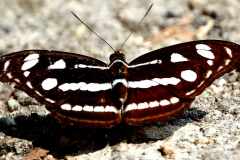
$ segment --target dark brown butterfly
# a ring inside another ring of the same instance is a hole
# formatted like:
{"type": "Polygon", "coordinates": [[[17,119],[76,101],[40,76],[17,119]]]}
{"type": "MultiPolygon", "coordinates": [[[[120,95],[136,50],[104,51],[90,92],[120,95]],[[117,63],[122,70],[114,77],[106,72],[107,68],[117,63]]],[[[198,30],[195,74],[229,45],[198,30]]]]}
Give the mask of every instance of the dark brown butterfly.
{"type": "Polygon", "coordinates": [[[123,122],[128,125],[137,125],[150,122],[163,121],[167,120],[185,109],[189,108],[194,99],[198,95],[216,79],[226,73],[239,67],[240,61],[240,46],[231,42],[212,40],[205,40],[203,41],[195,41],[179,44],[153,51],[137,58],[129,63],[126,62],[124,56],[121,52],[117,51],[111,55],[109,66],[103,62],[93,58],[78,54],[55,51],[41,50],[27,50],[5,55],[0,58],[0,80],[4,82],[11,82],[16,84],[16,87],[24,91],[45,105],[54,117],[63,123],[81,126],[106,127],[111,127],[123,122]]]}

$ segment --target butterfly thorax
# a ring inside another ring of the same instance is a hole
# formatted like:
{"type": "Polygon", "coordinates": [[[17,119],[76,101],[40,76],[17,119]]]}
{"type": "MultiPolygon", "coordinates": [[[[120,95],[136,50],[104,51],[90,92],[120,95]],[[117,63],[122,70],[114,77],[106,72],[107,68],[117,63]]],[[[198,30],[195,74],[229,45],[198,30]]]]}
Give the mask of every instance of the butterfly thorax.
{"type": "Polygon", "coordinates": [[[112,80],[112,84],[113,90],[112,88],[113,95],[112,93],[114,103],[116,106],[116,108],[122,111],[125,103],[127,99],[128,92],[127,91],[127,83],[128,67],[127,63],[126,63],[124,54],[119,51],[116,51],[115,53],[110,56],[110,61],[109,70],[111,74],[112,80]]]}

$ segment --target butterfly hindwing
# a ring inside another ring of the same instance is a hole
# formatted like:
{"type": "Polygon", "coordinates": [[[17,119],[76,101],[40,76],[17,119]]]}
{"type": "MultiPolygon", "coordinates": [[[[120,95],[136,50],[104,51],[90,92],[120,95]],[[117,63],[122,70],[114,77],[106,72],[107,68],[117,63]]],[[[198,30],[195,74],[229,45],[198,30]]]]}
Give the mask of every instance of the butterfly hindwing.
{"type": "Polygon", "coordinates": [[[2,70],[0,80],[7,82],[14,82],[18,88],[24,91],[42,103],[46,105],[47,109],[52,112],[53,115],[60,120],[65,121],[72,118],[72,122],[82,126],[90,124],[94,126],[94,124],[101,126],[101,124],[110,126],[118,120],[118,113],[111,100],[111,78],[109,75],[106,64],[93,58],[76,54],[55,51],[39,50],[27,50],[0,57],[0,62],[2,70]]]}
{"type": "Polygon", "coordinates": [[[240,59],[240,46],[230,42],[210,40],[205,41],[196,41],[175,45],[150,52],[141,56],[130,62],[128,72],[128,99],[126,103],[126,107],[125,120],[127,123],[134,124],[159,120],[165,120],[184,109],[189,107],[194,98],[198,95],[217,78],[237,67],[236,64],[240,59]]]}

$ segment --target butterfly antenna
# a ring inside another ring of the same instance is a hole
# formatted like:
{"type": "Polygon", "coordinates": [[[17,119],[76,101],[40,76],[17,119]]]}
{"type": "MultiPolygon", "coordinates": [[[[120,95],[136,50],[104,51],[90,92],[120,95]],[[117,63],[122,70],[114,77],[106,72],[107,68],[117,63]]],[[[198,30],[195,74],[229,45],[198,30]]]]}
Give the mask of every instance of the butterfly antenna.
{"type": "Polygon", "coordinates": [[[103,38],[96,32],[87,24],[82,20],[81,20],[79,16],[78,16],[72,11],[71,10],[71,14],[77,19],[84,25],[85,25],[85,27],[93,33],[101,40],[107,44],[115,53],[117,51],[103,38]]]}
{"type": "MultiPolygon", "coordinates": [[[[143,21],[145,18],[149,13],[153,6],[153,2],[149,7],[147,11],[146,11],[144,15],[138,23],[137,26],[140,26],[143,21]]],[[[133,31],[129,33],[129,34],[123,42],[120,47],[121,50],[123,47],[129,39],[133,33],[133,31]]]]}

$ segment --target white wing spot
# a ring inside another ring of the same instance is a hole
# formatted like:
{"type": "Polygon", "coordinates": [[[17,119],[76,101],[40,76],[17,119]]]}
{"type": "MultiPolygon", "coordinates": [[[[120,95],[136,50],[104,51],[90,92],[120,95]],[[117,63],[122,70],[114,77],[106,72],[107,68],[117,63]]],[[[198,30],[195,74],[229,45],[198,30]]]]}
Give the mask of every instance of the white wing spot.
{"type": "Polygon", "coordinates": [[[11,73],[10,72],[6,74],[9,79],[12,79],[13,77],[11,73]]]}
{"type": "Polygon", "coordinates": [[[59,85],[58,88],[65,92],[65,91],[70,90],[75,91],[79,89],[79,87],[78,83],[66,83],[59,85]]]}
{"type": "Polygon", "coordinates": [[[171,97],[170,100],[171,104],[175,104],[179,102],[179,98],[175,97],[171,97]]]}
{"type": "Polygon", "coordinates": [[[30,81],[27,81],[26,84],[29,88],[33,89],[33,87],[30,81]]]}
{"type": "Polygon", "coordinates": [[[128,105],[127,106],[125,110],[126,111],[136,110],[138,106],[136,103],[132,103],[128,105]]]}
{"type": "Polygon", "coordinates": [[[21,68],[22,72],[23,71],[27,70],[33,67],[37,64],[39,60],[37,59],[33,59],[35,60],[31,60],[24,62],[21,68]]]}
{"type": "Polygon", "coordinates": [[[61,109],[69,111],[71,110],[71,105],[69,104],[63,104],[59,107],[61,107],[61,109]]]}
{"type": "Polygon", "coordinates": [[[206,74],[205,78],[209,78],[211,76],[212,72],[213,71],[209,70],[208,71],[206,74]]]}
{"type": "Polygon", "coordinates": [[[160,60],[155,60],[151,61],[143,63],[132,65],[129,66],[129,68],[133,68],[147,65],[152,64],[160,64],[163,62],[160,60]]]}
{"type": "Polygon", "coordinates": [[[78,111],[79,112],[83,110],[82,106],[76,105],[71,109],[74,111],[78,111]]]}
{"type": "Polygon", "coordinates": [[[30,71],[26,71],[23,73],[25,77],[28,77],[30,73],[30,71]]]}
{"type": "Polygon", "coordinates": [[[166,99],[162,100],[161,99],[159,104],[162,106],[166,106],[170,104],[170,102],[166,99]]]}
{"type": "Polygon", "coordinates": [[[192,94],[197,90],[194,90],[196,89],[192,90],[186,93],[187,96],[192,94]]]}
{"type": "Polygon", "coordinates": [[[226,59],[225,62],[225,64],[226,66],[230,64],[231,60],[230,59],[226,59]]]}
{"type": "Polygon", "coordinates": [[[38,96],[42,97],[43,96],[39,91],[35,90],[35,92],[38,96]]]}
{"type": "MultiPolygon", "coordinates": [[[[87,84],[87,90],[91,92],[95,92],[100,91],[111,89],[112,87],[110,83],[101,83],[103,84],[95,83],[91,83],[87,84]]],[[[81,91],[81,88],[80,89],[81,91]]]]}
{"type": "Polygon", "coordinates": [[[104,112],[105,111],[103,106],[95,106],[94,108],[94,112],[104,112]]]}
{"type": "Polygon", "coordinates": [[[217,70],[218,71],[222,70],[224,67],[223,66],[219,66],[217,70]]]}
{"type": "Polygon", "coordinates": [[[24,60],[25,61],[29,61],[37,59],[39,59],[39,54],[31,54],[27,56],[24,60]]]}
{"type": "Polygon", "coordinates": [[[73,67],[77,69],[78,68],[87,68],[87,65],[81,64],[77,64],[73,67]]]}
{"type": "Polygon", "coordinates": [[[168,84],[173,85],[177,85],[181,80],[177,78],[173,77],[169,77],[171,78],[154,78],[153,81],[154,81],[161,85],[170,85],[168,84]]]}
{"type": "Polygon", "coordinates": [[[20,80],[16,78],[14,78],[14,80],[16,83],[20,83],[20,80]]]}
{"type": "Polygon", "coordinates": [[[84,82],[79,82],[78,85],[79,89],[85,91],[89,90],[88,89],[88,84],[84,82]]]}
{"type": "Polygon", "coordinates": [[[6,72],[10,64],[10,60],[9,60],[5,62],[4,65],[3,71],[6,72]]]}
{"type": "Polygon", "coordinates": [[[27,56],[24,60],[24,62],[21,68],[22,71],[27,70],[31,68],[36,65],[39,61],[39,54],[31,54],[27,56]]]}
{"type": "Polygon", "coordinates": [[[94,66],[81,64],[78,64],[74,65],[74,68],[77,68],[75,69],[80,68],[87,68],[98,69],[103,70],[108,69],[108,67],[100,66],[94,66]]]}
{"type": "Polygon", "coordinates": [[[66,68],[66,64],[64,60],[62,59],[61,59],[57,61],[53,64],[48,67],[48,69],[65,69],[66,68]]]}
{"type": "Polygon", "coordinates": [[[128,83],[128,87],[131,88],[148,88],[160,85],[177,85],[181,80],[177,78],[173,77],[169,77],[171,78],[155,78],[151,80],[147,80],[133,81],[129,81],[128,83]]]}
{"type": "Polygon", "coordinates": [[[86,105],[83,107],[83,111],[89,112],[93,112],[93,106],[86,105]]]}
{"type": "Polygon", "coordinates": [[[158,64],[162,62],[159,60],[152,60],[154,61],[150,61],[149,64],[158,64]]]}
{"type": "Polygon", "coordinates": [[[197,87],[198,88],[200,88],[205,82],[206,81],[202,81],[197,87]]]}
{"type": "Polygon", "coordinates": [[[198,44],[195,46],[197,50],[211,50],[211,49],[208,45],[204,44],[198,44]]]}
{"type": "Polygon", "coordinates": [[[148,108],[148,103],[144,102],[143,103],[139,103],[137,106],[137,109],[144,109],[148,108]]]}
{"type": "Polygon", "coordinates": [[[204,50],[197,50],[197,53],[203,57],[207,58],[208,59],[214,59],[215,57],[212,51],[204,50]]]}
{"type": "Polygon", "coordinates": [[[226,47],[224,47],[224,48],[226,52],[229,56],[231,59],[232,57],[232,50],[230,48],[226,47]]]}
{"type": "Polygon", "coordinates": [[[57,79],[55,78],[48,78],[44,80],[41,85],[44,90],[50,90],[56,87],[58,83],[57,79]]]}
{"type": "Polygon", "coordinates": [[[156,107],[160,105],[158,101],[153,101],[149,102],[149,107],[154,108],[152,107],[156,107]]]}
{"type": "Polygon", "coordinates": [[[213,65],[213,60],[207,60],[208,65],[211,66],[213,65]]]}
{"type": "Polygon", "coordinates": [[[148,88],[159,85],[158,83],[152,80],[142,80],[140,81],[130,81],[128,82],[128,86],[131,88],[148,88]]]}
{"type": "Polygon", "coordinates": [[[80,90],[94,92],[108,90],[112,88],[112,87],[111,83],[90,83],[81,82],[77,83],[66,83],[59,85],[59,87],[58,88],[65,92],[66,91],[71,90],[73,91],[80,90]]]}
{"type": "Polygon", "coordinates": [[[117,109],[113,106],[106,106],[105,108],[105,112],[111,112],[118,113],[117,109]]]}
{"type": "Polygon", "coordinates": [[[55,101],[49,98],[45,98],[45,100],[51,103],[55,103],[55,101]]]}
{"type": "Polygon", "coordinates": [[[172,63],[181,62],[188,61],[188,59],[183,56],[182,55],[177,53],[173,53],[171,56],[171,61],[172,63]]]}
{"type": "Polygon", "coordinates": [[[139,103],[140,104],[132,103],[127,105],[125,109],[126,113],[127,111],[138,110],[149,108],[152,108],[160,106],[166,106],[171,104],[175,104],[179,102],[179,98],[176,97],[172,97],[171,96],[170,101],[166,99],[160,100],[161,101],[154,100],[156,101],[150,101],[149,103],[145,102],[139,103]]]}
{"type": "Polygon", "coordinates": [[[196,72],[195,72],[191,70],[184,70],[186,71],[182,71],[181,74],[181,78],[189,82],[193,82],[197,79],[197,75],[196,72]]]}
{"type": "Polygon", "coordinates": [[[208,45],[204,44],[198,44],[195,46],[197,50],[197,53],[203,57],[210,59],[214,59],[215,57],[212,51],[210,51],[211,49],[208,45]]]}

